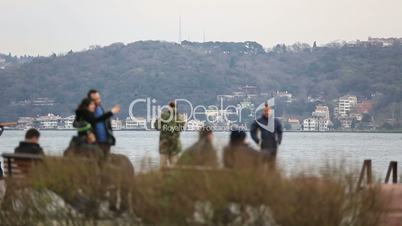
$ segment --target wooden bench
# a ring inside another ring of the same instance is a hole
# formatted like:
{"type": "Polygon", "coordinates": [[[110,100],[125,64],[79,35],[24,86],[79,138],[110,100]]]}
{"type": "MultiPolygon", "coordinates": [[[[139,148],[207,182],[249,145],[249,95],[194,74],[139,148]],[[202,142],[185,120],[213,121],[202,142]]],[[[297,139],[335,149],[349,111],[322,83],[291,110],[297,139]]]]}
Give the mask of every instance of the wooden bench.
{"type": "Polygon", "coordinates": [[[34,165],[39,162],[43,160],[44,156],[31,154],[24,154],[8,153],[4,153],[2,154],[3,160],[3,170],[4,176],[9,177],[22,177],[27,174],[34,165]]]}

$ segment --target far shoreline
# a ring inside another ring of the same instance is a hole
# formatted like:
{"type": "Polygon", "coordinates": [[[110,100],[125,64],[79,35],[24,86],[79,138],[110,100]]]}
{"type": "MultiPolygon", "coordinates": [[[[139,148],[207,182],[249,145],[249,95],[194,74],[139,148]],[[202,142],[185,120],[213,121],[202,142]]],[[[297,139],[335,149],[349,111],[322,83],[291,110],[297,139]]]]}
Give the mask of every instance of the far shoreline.
{"type": "MultiPolygon", "coordinates": [[[[360,130],[362,131],[356,130],[341,130],[321,131],[311,131],[291,130],[284,130],[284,133],[325,133],[323,134],[332,133],[360,133],[381,134],[387,133],[392,134],[398,134],[398,133],[402,134],[402,131],[398,130],[396,131],[388,130],[368,131],[360,130]]],[[[120,130],[114,130],[114,132],[157,132],[157,130],[151,130],[131,129],[122,129],[120,130]]],[[[41,131],[58,131],[56,132],[63,131],[75,131],[75,129],[38,129],[41,131]]],[[[8,128],[5,128],[5,131],[25,131],[21,129],[8,128]]],[[[219,133],[226,132],[230,132],[228,131],[221,130],[216,130],[215,132],[219,133]]],[[[197,132],[199,131],[193,130],[186,130],[182,132],[197,132]]],[[[247,132],[249,131],[248,129],[247,132]]]]}

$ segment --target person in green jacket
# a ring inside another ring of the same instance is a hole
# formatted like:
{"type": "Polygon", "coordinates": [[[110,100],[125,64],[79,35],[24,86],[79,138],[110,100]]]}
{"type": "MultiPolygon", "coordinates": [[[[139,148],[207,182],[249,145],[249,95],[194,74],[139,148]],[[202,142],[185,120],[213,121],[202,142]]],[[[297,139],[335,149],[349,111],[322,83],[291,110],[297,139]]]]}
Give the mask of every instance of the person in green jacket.
{"type": "Polygon", "coordinates": [[[183,118],[177,111],[175,102],[170,102],[169,107],[167,111],[162,112],[161,117],[157,120],[156,120],[154,125],[156,129],[160,131],[159,154],[160,152],[160,167],[173,166],[178,161],[178,156],[182,149],[180,138],[180,133],[184,130],[185,122],[183,118]]]}
{"type": "Polygon", "coordinates": [[[177,165],[194,166],[199,166],[218,167],[219,163],[218,164],[217,152],[214,147],[212,142],[213,138],[213,132],[211,127],[205,126],[199,130],[199,140],[194,144],[183,152],[178,161],[177,165]]]}

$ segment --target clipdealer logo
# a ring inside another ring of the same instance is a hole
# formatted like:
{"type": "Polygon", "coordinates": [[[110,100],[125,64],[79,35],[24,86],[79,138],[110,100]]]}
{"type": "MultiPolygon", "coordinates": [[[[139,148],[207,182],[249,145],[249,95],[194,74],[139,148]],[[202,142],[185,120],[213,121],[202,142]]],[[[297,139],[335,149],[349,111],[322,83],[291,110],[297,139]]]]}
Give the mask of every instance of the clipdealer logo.
{"type": "MultiPolygon", "coordinates": [[[[133,112],[137,109],[146,109],[145,123],[145,129],[148,130],[151,128],[147,125],[157,119],[163,122],[169,122],[176,116],[176,121],[184,123],[189,120],[194,120],[211,125],[216,125],[221,121],[223,121],[230,125],[225,128],[220,125],[216,126],[221,130],[231,130],[233,125],[235,125],[244,121],[242,117],[242,112],[245,108],[240,106],[230,105],[224,106],[223,100],[220,101],[219,106],[215,105],[193,105],[192,102],[186,99],[175,99],[174,101],[176,106],[187,107],[185,108],[190,110],[187,112],[187,117],[183,117],[183,114],[169,114],[169,118],[162,119],[159,115],[163,112],[173,110],[167,105],[158,105],[156,99],[148,97],[149,98],[140,98],[131,102],[129,106],[129,116],[131,120],[136,121],[144,120],[143,117],[136,117],[133,112]],[[216,117],[210,117],[209,112],[214,112],[216,117]]],[[[261,127],[269,131],[274,131],[274,124],[275,110],[274,112],[275,101],[273,97],[257,107],[254,112],[254,118],[261,127]],[[271,107],[271,116],[269,119],[268,125],[261,124],[257,119],[260,113],[264,108],[266,103],[271,107]]]]}

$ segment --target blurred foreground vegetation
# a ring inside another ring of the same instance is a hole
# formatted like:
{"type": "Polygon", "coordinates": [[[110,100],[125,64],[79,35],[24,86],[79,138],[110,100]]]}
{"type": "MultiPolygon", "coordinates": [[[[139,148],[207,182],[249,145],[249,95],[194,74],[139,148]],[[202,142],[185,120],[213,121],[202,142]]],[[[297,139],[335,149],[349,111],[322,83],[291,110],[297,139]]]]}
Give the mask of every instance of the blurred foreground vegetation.
{"type": "Polygon", "coordinates": [[[8,190],[0,211],[0,226],[35,225],[156,225],[160,226],[201,225],[245,225],[320,226],[374,226],[378,224],[382,210],[382,200],[376,187],[365,189],[356,189],[356,174],[340,169],[328,167],[317,176],[307,176],[301,172],[288,177],[278,170],[274,172],[269,167],[256,167],[241,170],[181,168],[148,171],[137,173],[134,177],[118,167],[93,161],[73,158],[52,158],[36,166],[30,175],[23,180],[11,179],[7,180],[8,190]]]}

